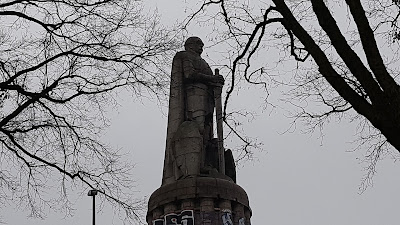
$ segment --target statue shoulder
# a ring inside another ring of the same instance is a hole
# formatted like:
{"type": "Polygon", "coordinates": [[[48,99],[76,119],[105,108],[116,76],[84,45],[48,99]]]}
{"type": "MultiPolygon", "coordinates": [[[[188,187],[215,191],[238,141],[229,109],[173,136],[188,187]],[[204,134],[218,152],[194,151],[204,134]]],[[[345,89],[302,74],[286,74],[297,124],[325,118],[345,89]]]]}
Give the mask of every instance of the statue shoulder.
{"type": "Polygon", "coordinates": [[[188,52],[184,51],[180,51],[176,53],[174,57],[174,61],[176,59],[181,59],[187,57],[188,57],[188,52]]]}
{"type": "Polygon", "coordinates": [[[179,51],[181,52],[177,52],[174,57],[174,60],[190,59],[195,59],[199,57],[195,57],[197,56],[191,52],[187,51],[179,51]]]}

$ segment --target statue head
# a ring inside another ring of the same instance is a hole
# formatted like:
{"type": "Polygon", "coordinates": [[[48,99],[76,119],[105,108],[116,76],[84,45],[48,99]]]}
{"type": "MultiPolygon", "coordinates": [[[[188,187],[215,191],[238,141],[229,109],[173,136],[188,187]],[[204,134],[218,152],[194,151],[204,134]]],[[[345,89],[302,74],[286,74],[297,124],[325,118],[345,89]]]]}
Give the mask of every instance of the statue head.
{"type": "Polygon", "coordinates": [[[192,51],[198,53],[199,55],[203,52],[203,48],[204,44],[200,38],[198,37],[189,37],[185,42],[184,47],[185,45],[185,50],[190,51],[192,51]]]}

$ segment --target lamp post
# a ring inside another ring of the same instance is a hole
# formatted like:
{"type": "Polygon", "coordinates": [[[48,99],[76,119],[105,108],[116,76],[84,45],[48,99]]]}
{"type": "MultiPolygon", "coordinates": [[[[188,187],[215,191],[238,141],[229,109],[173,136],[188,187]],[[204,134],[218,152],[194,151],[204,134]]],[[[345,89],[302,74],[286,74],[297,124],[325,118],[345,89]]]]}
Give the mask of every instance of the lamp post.
{"type": "Polygon", "coordinates": [[[93,220],[93,225],[95,225],[95,196],[97,195],[98,191],[96,190],[89,190],[88,195],[88,196],[92,196],[93,198],[93,217],[92,222],[93,220]]]}

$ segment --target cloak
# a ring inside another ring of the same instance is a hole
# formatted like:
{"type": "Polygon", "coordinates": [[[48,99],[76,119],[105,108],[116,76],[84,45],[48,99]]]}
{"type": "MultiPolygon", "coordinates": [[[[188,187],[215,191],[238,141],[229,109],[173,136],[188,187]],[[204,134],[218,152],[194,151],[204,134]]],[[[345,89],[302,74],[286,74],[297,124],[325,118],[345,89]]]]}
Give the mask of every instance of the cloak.
{"type": "MultiPolygon", "coordinates": [[[[203,138],[210,139],[213,137],[212,132],[212,115],[214,108],[214,103],[213,88],[202,79],[201,76],[213,76],[212,71],[208,64],[200,56],[188,51],[180,51],[174,56],[172,64],[170,90],[169,103],[168,122],[165,154],[163,174],[162,184],[170,183],[175,181],[178,175],[179,169],[177,168],[174,147],[174,137],[182,124],[186,121],[195,121],[200,124],[199,128],[203,138]]],[[[201,154],[205,154],[204,150],[204,144],[209,140],[202,140],[201,149],[203,149],[201,154]]],[[[199,168],[206,155],[200,157],[199,168]]]]}

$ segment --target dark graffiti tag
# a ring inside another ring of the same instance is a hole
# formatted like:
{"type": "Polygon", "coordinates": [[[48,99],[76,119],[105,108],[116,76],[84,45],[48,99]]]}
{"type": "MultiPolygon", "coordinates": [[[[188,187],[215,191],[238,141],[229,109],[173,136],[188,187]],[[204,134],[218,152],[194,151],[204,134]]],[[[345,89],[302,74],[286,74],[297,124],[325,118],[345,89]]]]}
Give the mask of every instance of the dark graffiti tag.
{"type": "Polygon", "coordinates": [[[194,225],[194,221],[193,210],[185,210],[178,214],[172,213],[164,216],[164,220],[161,219],[153,220],[153,225],[194,225]]]}
{"type": "Polygon", "coordinates": [[[157,220],[153,220],[153,224],[151,225],[164,225],[164,220],[162,219],[155,219],[157,220]]]}
{"type": "Polygon", "coordinates": [[[227,211],[223,211],[222,218],[223,225],[233,225],[232,214],[228,209],[227,211]]]}

